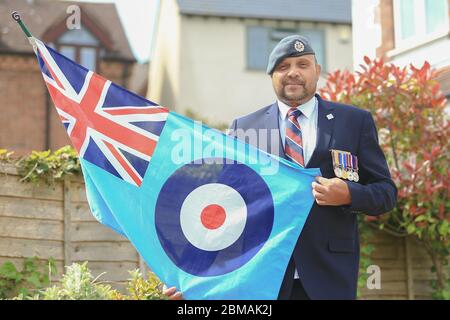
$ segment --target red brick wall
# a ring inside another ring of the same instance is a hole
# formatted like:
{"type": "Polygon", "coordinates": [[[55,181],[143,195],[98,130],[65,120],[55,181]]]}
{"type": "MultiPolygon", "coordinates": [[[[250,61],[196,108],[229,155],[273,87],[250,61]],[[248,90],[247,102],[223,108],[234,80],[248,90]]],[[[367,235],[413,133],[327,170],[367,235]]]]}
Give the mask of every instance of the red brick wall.
{"type": "Polygon", "coordinates": [[[377,57],[381,57],[385,56],[386,52],[394,48],[395,46],[394,21],[393,0],[380,0],[379,9],[381,29],[381,33],[382,39],[381,46],[377,48],[377,57]]]}
{"type": "Polygon", "coordinates": [[[20,155],[32,149],[37,149],[42,150],[45,146],[45,112],[46,90],[35,58],[30,56],[4,55],[0,55],[0,108],[1,112],[0,121],[0,148],[5,148],[13,150],[20,155]]]}

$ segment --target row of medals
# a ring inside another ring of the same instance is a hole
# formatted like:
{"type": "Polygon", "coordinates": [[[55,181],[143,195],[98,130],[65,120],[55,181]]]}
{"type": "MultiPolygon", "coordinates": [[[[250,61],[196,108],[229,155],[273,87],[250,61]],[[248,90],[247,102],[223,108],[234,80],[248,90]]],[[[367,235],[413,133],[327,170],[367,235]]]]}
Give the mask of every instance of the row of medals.
{"type": "Polygon", "coordinates": [[[339,159],[339,154],[345,154],[350,155],[350,159],[352,156],[349,152],[337,150],[331,150],[333,162],[334,172],[337,177],[357,182],[359,181],[358,168],[354,169],[353,167],[345,167],[342,163],[341,165],[338,159],[336,162],[336,158],[339,159]]]}

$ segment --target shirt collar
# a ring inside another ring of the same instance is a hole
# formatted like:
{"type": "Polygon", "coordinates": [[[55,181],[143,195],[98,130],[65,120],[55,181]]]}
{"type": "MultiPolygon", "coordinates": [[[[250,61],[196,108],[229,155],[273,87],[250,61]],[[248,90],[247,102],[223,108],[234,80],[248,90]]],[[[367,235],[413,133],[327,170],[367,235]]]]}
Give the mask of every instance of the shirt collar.
{"type": "MultiPolygon", "coordinates": [[[[316,99],[315,94],[310,100],[305,103],[301,105],[297,106],[297,109],[301,111],[304,116],[305,114],[306,118],[310,118],[313,113],[315,109],[317,97],[316,99]]],[[[288,111],[291,107],[286,104],[278,99],[277,102],[281,119],[286,119],[288,111]]]]}

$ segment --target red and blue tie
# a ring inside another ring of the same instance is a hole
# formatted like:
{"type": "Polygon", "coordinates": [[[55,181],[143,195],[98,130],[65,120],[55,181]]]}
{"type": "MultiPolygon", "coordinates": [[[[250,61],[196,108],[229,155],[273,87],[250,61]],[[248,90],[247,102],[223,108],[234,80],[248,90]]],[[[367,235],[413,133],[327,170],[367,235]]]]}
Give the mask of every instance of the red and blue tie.
{"type": "Polygon", "coordinates": [[[292,161],[298,164],[302,167],[304,167],[303,147],[302,138],[302,133],[300,125],[296,119],[301,115],[301,111],[296,108],[290,108],[288,112],[288,119],[286,122],[285,148],[285,153],[288,158],[292,161]]]}

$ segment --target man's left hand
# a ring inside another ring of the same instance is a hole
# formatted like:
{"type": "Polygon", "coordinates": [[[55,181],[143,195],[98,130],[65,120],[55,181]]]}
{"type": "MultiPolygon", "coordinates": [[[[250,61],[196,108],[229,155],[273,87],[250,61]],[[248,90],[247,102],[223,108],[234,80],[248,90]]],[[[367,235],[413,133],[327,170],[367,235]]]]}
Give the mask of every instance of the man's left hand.
{"type": "Polygon", "coordinates": [[[346,182],[338,178],[327,179],[319,176],[320,177],[316,177],[316,182],[312,182],[313,195],[319,205],[334,206],[347,205],[351,205],[351,197],[350,192],[348,186],[346,182]]]}

